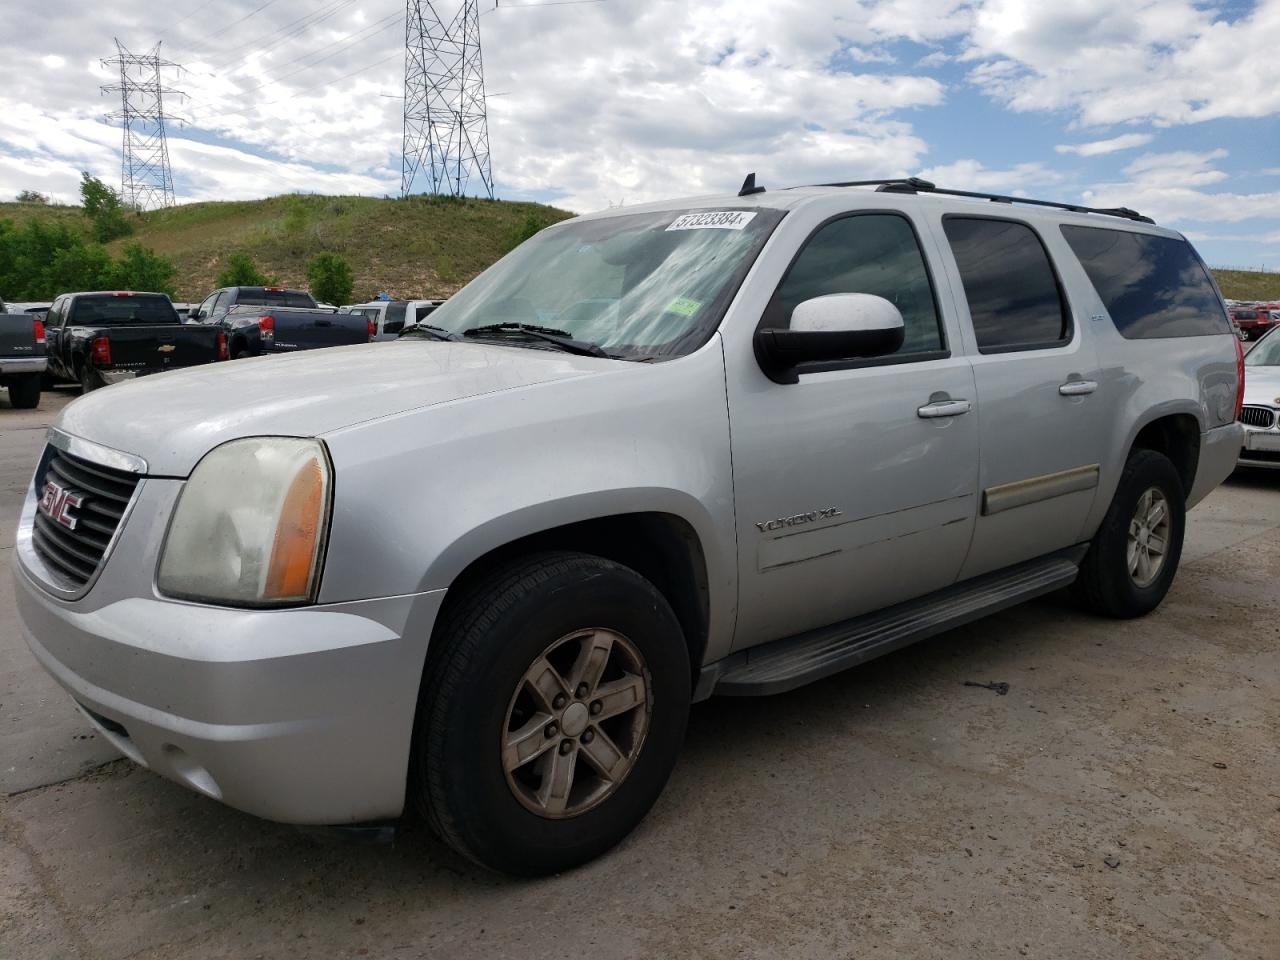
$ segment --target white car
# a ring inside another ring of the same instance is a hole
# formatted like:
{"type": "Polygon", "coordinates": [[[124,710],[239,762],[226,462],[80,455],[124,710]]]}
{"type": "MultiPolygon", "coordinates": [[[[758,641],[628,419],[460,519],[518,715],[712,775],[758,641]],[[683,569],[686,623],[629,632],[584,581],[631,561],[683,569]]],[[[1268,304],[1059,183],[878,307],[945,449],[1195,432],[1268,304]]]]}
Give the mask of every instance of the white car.
{"type": "Polygon", "coordinates": [[[1239,418],[1245,428],[1244,444],[1239,461],[1240,465],[1247,466],[1280,469],[1280,338],[1274,327],[1245,357],[1246,372],[1244,404],[1239,418]]]}
{"type": "Polygon", "coordinates": [[[441,300],[380,300],[340,307],[339,312],[361,314],[375,321],[377,330],[373,340],[395,340],[405,328],[419,323],[445,301],[441,300]]]}

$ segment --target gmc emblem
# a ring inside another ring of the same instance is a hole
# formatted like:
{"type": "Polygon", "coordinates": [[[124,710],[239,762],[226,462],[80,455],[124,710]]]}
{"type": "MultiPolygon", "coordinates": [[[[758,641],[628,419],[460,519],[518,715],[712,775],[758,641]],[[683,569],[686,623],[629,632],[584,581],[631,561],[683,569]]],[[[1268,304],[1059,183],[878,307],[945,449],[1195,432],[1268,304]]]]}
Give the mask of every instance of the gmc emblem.
{"type": "Polygon", "coordinates": [[[53,481],[47,481],[43,489],[41,498],[38,504],[38,511],[69,530],[75,530],[78,519],[71,513],[71,509],[79,507],[83,504],[83,496],[68,490],[53,481]]]}

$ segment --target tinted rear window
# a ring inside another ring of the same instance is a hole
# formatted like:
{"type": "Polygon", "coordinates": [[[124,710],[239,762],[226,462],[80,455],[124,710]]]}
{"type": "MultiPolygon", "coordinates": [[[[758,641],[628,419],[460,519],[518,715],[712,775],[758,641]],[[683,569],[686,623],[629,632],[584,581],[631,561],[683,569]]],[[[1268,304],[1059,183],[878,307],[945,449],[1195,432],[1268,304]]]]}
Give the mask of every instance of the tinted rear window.
{"type": "Polygon", "coordinates": [[[1204,266],[1186,240],[1102,228],[1062,225],[1061,231],[1081,263],[1119,332],[1127,339],[1200,336],[1230,332],[1221,301],[1204,266]]]}
{"type": "Polygon", "coordinates": [[[313,308],[315,304],[314,300],[307,294],[297,291],[289,291],[285,290],[277,291],[241,289],[236,297],[235,302],[240,305],[257,306],[272,306],[313,308]]]}
{"type": "Polygon", "coordinates": [[[1252,320],[1259,319],[1260,311],[1253,309],[1236,309],[1231,311],[1232,315],[1237,319],[1252,320]]]}
{"type": "Polygon", "coordinates": [[[77,325],[92,326],[115,326],[149,324],[178,324],[179,319],[170,301],[165,297],[157,295],[147,296],[130,296],[94,295],[76,298],[70,322],[77,325]]]}
{"type": "Polygon", "coordinates": [[[980,352],[1052,347],[1070,339],[1071,327],[1054,270],[1040,238],[1031,228],[1021,222],[948,216],[942,222],[960,274],[980,352]]]}

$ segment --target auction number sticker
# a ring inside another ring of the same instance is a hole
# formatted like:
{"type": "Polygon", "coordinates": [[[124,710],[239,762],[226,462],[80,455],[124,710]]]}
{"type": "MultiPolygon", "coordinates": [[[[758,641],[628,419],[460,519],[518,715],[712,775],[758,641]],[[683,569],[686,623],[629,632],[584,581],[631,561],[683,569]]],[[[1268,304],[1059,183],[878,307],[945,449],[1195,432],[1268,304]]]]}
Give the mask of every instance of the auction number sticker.
{"type": "Polygon", "coordinates": [[[756,212],[736,211],[709,211],[698,213],[688,213],[680,216],[667,227],[667,231],[674,231],[698,229],[713,229],[742,230],[756,216],[756,212]]]}

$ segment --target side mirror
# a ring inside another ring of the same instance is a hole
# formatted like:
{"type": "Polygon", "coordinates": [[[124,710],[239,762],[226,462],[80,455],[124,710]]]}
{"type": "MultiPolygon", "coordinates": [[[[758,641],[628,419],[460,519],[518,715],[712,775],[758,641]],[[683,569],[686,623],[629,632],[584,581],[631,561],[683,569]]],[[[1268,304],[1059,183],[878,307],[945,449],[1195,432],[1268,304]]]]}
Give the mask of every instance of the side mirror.
{"type": "Polygon", "coordinates": [[[192,309],[187,316],[188,322],[195,322],[200,320],[203,316],[202,312],[200,308],[192,309]]]}
{"type": "Polygon", "coordinates": [[[793,311],[790,328],[762,328],[755,333],[754,351],[762,370],[777,383],[794,383],[798,381],[797,367],[802,363],[876,357],[892,354],[902,347],[905,332],[903,319],[898,309],[890,301],[875,295],[856,293],[841,293],[816,297],[798,304],[793,311]]]}

